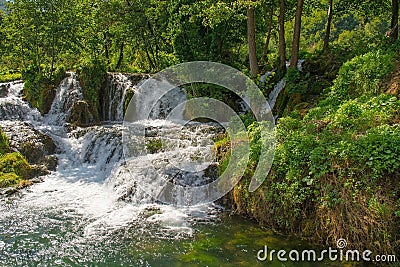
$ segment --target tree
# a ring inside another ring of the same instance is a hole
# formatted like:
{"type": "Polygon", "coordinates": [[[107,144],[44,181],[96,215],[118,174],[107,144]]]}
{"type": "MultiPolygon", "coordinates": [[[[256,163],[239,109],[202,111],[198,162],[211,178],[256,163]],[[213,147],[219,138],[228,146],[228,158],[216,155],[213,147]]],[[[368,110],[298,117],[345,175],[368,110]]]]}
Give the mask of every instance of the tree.
{"type": "Polygon", "coordinates": [[[248,45],[249,58],[250,64],[250,68],[251,76],[254,77],[258,74],[258,70],[257,55],[256,48],[255,27],[255,11],[253,6],[249,6],[247,9],[247,25],[248,45]]]}
{"type": "Polygon", "coordinates": [[[278,19],[279,29],[279,50],[280,60],[279,69],[284,72],[286,71],[286,52],[285,31],[285,14],[286,10],[285,6],[286,2],[285,0],[280,0],[279,5],[280,12],[279,15],[278,19]]]}
{"type": "Polygon", "coordinates": [[[296,67],[299,57],[300,34],[301,30],[301,22],[304,0],[298,0],[296,10],[293,39],[292,44],[292,51],[291,56],[290,67],[296,67]]]}
{"type": "Polygon", "coordinates": [[[326,29],[324,40],[323,51],[325,53],[327,52],[329,48],[329,44],[331,29],[333,13],[333,0],[329,0],[328,5],[328,9],[326,29]]]}
{"type": "Polygon", "coordinates": [[[398,0],[392,0],[392,13],[391,24],[390,37],[392,40],[392,42],[395,42],[398,38],[398,31],[399,27],[398,26],[399,18],[398,20],[399,12],[399,4],[398,0]]]}
{"type": "Polygon", "coordinates": [[[274,8],[272,7],[271,6],[270,10],[268,22],[268,26],[266,38],[261,58],[261,62],[265,63],[267,60],[268,49],[269,47],[271,36],[273,26],[273,22],[274,8]]]}

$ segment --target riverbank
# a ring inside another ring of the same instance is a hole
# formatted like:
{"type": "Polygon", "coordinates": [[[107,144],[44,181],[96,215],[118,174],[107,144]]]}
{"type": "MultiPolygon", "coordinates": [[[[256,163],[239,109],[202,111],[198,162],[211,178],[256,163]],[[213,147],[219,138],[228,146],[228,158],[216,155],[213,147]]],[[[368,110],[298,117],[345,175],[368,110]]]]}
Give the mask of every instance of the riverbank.
{"type": "MultiPolygon", "coordinates": [[[[317,244],[334,246],[337,240],[343,238],[347,240],[349,249],[369,249],[375,253],[400,254],[400,184],[399,180],[400,174],[400,103],[398,90],[388,89],[395,83],[389,81],[391,77],[396,77],[397,56],[395,52],[377,50],[354,58],[343,64],[332,86],[327,89],[312,109],[304,110],[304,105],[293,107],[286,117],[279,118],[277,124],[277,147],[272,169],[263,185],[255,193],[249,193],[247,189],[257,163],[256,159],[250,161],[244,177],[229,195],[227,201],[237,213],[256,219],[260,224],[280,232],[289,233],[317,244]]],[[[260,130],[256,123],[248,126],[248,133],[251,138],[251,159],[255,159],[259,156],[260,130]]],[[[229,153],[225,153],[228,157],[221,157],[221,167],[229,158],[229,153]]],[[[302,85],[301,81],[297,80],[297,86],[302,85]]]]}

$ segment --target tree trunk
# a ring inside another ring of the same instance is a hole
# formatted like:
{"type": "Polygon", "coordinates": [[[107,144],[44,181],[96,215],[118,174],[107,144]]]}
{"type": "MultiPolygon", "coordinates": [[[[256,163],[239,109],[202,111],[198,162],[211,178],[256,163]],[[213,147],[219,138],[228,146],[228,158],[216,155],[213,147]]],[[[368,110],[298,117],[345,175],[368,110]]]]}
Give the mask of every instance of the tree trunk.
{"type": "Polygon", "coordinates": [[[299,57],[299,46],[300,42],[301,22],[302,12],[304,0],[298,0],[297,5],[295,19],[294,32],[292,46],[292,51],[291,56],[290,67],[296,67],[299,57]]]}
{"type": "Polygon", "coordinates": [[[280,62],[279,69],[283,71],[284,72],[286,72],[286,51],[285,32],[285,26],[284,28],[285,22],[285,11],[286,13],[285,6],[285,0],[280,0],[280,4],[279,5],[280,11],[278,19],[279,29],[279,48],[280,62]]]}
{"type": "Polygon", "coordinates": [[[323,52],[325,53],[328,51],[329,47],[329,41],[331,32],[331,28],[333,13],[333,0],[329,0],[328,7],[328,15],[326,28],[326,32],[324,40],[323,52]]]}
{"type": "Polygon", "coordinates": [[[108,39],[108,29],[105,33],[104,31],[104,52],[107,63],[107,71],[110,71],[110,67],[111,63],[109,55],[108,42],[109,42],[108,39]]]}
{"type": "Polygon", "coordinates": [[[120,50],[119,57],[116,67],[116,68],[118,71],[121,67],[124,55],[123,50],[124,52],[124,42],[122,42],[120,46],[120,50]]]}
{"type": "Polygon", "coordinates": [[[271,8],[269,16],[269,22],[267,32],[266,40],[264,46],[264,48],[262,52],[261,62],[266,62],[267,60],[268,49],[270,41],[272,29],[273,19],[274,10],[271,6],[271,8]]]}
{"type": "Polygon", "coordinates": [[[390,37],[392,40],[392,42],[396,42],[398,38],[398,21],[399,11],[399,4],[398,0],[392,0],[392,11],[391,28],[390,37]]]}
{"type": "Polygon", "coordinates": [[[251,76],[253,77],[257,76],[258,72],[258,68],[257,57],[256,48],[255,27],[255,11],[253,7],[248,7],[247,12],[247,24],[248,44],[248,50],[249,54],[250,68],[251,76]]]}

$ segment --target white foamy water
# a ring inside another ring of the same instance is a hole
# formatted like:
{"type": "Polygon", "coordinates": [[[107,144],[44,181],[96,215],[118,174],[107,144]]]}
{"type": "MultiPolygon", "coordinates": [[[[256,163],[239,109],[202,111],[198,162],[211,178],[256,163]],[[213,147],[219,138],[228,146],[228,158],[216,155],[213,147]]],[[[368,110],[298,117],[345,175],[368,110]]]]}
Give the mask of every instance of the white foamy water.
{"type": "MultiPolygon", "coordinates": [[[[82,99],[82,89],[75,73],[69,73],[59,86],[49,113],[42,117],[36,109],[32,109],[21,97],[23,83],[19,82],[7,84],[8,94],[0,99],[0,121],[20,120],[29,122],[32,127],[51,136],[58,147],[58,170],[44,177],[44,182],[36,184],[9,198],[1,198],[0,215],[0,232],[3,237],[12,236],[12,239],[0,239],[0,245],[4,255],[0,257],[0,265],[7,259],[14,259],[15,263],[38,262],[57,251],[64,256],[80,254],[79,247],[91,240],[100,240],[106,236],[134,226],[146,232],[155,230],[155,236],[170,238],[185,238],[193,235],[192,224],[197,220],[211,220],[218,209],[211,205],[186,208],[179,208],[156,202],[147,194],[148,190],[162,190],[162,184],[152,184],[152,175],[156,174],[149,171],[153,166],[157,174],[167,179],[172,179],[177,183],[196,185],[213,178],[205,176],[204,169],[210,164],[211,138],[222,129],[212,125],[193,124],[186,127],[163,120],[168,111],[187,98],[179,87],[152,105],[156,108],[151,113],[154,119],[141,122],[152,140],[162,144],[158,151],[150,151],[147,147],[138,152],[138,156],[125,162],[123,155],[122,138],[122,123],[118,122],[84,128],[77,128],[71,131],[66,130],[65,120],[74,102],[82,99]],[[202,165],[197,172],[183,172],[178,169],[186,162],[189,166],[202,165]]],[[[122,110],[126,91],[133,86],[123,75],[116,75],[113,80],[114,86],[109,93],[115,96],[109,103],[107,116],[109,121],[122,120],[122,110]]],[[[141,95],[137,104],[137,113],[142,109],[146,109],[153,95],[141,95]]]]}
{"type": "MultiPolygon", "coordinates": [[[[276,103],[277,99],[279,95],[286,86],[286,80],[287,79],[283,78],[275,85],[273,91],[269,94],[268,101],[271,111],[273,109],[276,103]]],[[[302,64],[303,64],[305,60],[301,60],[303,59],[299,60],[298,61],[297,67],[299,71],[302,71],[302,64]]],[[[261,82],[265,82],[267,76],[269,76],[273,73],[271,72],[267,72],[266,74],[261,77],[261,82]]],[[[287,62],[286,66],[287,68],[290,66],[290,62],[287,62]]]]}

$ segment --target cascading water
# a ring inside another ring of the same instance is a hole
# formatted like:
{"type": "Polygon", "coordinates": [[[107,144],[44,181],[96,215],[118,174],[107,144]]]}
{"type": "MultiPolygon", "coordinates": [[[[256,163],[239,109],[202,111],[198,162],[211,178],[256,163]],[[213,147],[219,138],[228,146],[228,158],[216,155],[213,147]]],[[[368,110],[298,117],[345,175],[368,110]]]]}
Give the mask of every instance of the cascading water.
{"type": "Polygon", "coordinates": [[[26,121],[37,120],[41,117],[39,112],[35,109],[31,109],[27,103],[21,99],[20,95],[21,95],[24,85],[20,80],[15,82],[3,84],[0,84],[2,98],[1,96],[0,101],[0,120],[17,120],[26,121]]]}
{"type": "Polygon", "coordinates": [[[68,77],[63,80],[57,89],[56,95],[53,102],[50,110],[45,117],[47,124],[54,125],[64,125],[66,118],[70,113],[74,102],[78,101],[83,99],[82,90],[76,74],[71,72],[67,72],[68,77]]]}
{"type": "MultiPolygon", "coordinates": [[[[153,190],[140,185],[152,178],[147,175],[148,164],[164,161],[166,157],[172,155],[181,162],[211,147],[206,141],[221,130],[219,127],[194,123],[185,130],[176,135],[182,126],[169,123],[167,128],[170,134],[166,134],[158,151],[151,148],[151,144],[128,166],[133,172],[129,172],[123,160],[121,137],[122,123],[115,123],[76,129],[68,132],[65,127],[66,119],[75,101],[82,100],[82,90],[75,73],[69,73],[58,88],[54,101],[48,114],[42,117],[36,109],[32,109],[20,96],[24,83],[18,82],[0,85],[8,90],[4,97],[0,98],[0,120],[22,120],[27,121],[38,130],[50,135],[58,146],[58,169],[45,177],[43,183],[33,185],[27,190],[21,191],[14,201],[1,199],[0,233],[6,238],[0,238],[0,265],[11,259],[15,265],[23,265],[29,262],[52,262],[68,266],[68,259],[86,253],[80,249],[93,236],[100,238],[131,225],[137,225],[144,232],[149,223],[157,226],[157,233],[162,235],[180,237],[193,235],[190,225],[192,220],[208,218],[218,210],[211,205],[193,208],[177,208],[166,205],[158,204],[146,194],[146,190],[153,190]],[[60,237],[51,233],[62,231],[60,237]],[[22,238],[28,233],[32,236],[28,239],[22,238]],[[62,256],[56,256],[56,251],[61,251],[62,256]],[[40,240],[49,240],[49,244],[40,240]],[[7,239],[12,234],[13,240],[7,239]],[[19,248],[18,254],[13,250],[19,248]]],[[[152,142],[160,143],[161,125],[167,122],[155,118],[164,118],[171,109],[186,99],[185,92],[177,87],[158,101],[151,116],[155,120],[143,121],[152,142]]],[[[109,95],[113,95],[107,109],[107,121],[121,121],[125,92],[133,86],[127,77],[121,74],[112,76],[114,85],[110,90],[109,95]]],[[[204,171],[193,173],[181,173],[171,164],[170,172],[162,175],[173,177],[178,182],[196,184],[212,179],[211,171],[206,176],[204,171]]],[[[137,105],[137,109],[145,109],[149,98],[154,96],[140,96],[137,105]]],[[[87,262],[94,260],[88,256],[87,262]]]]}
{"type": "MultiPolygon", "coordinates": [[[[283,78],[275,85],[273,90],[269,95],[269,96],[268,100],[271,111],[274,107],[277,99],[282,90],[286,87],[286,80],[287,79],[283,78]]],[[[304,62],[304,60],[299,60],[297,66],[297,68],[300,70],[298,71],[302,71],[302,65],[304,62]]],[[[267,76],[271,75],[271,72],[269,72],[261,77],[261,82],[265,82],[267,76]]],[[[286,65],[287,69],[289,67],[289,63],[287,63],[286,65]]]]}

